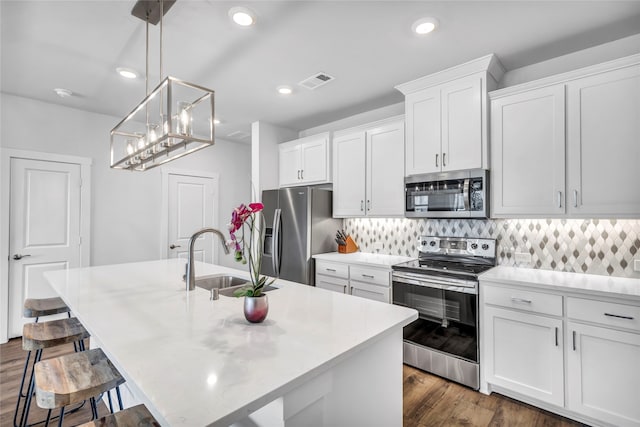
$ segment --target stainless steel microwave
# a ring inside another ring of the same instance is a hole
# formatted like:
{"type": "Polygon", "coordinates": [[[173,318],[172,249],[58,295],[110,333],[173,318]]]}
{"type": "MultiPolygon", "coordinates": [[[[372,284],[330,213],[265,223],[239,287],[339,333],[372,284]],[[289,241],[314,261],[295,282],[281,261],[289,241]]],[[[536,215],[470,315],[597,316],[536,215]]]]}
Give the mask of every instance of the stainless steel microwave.
{"type": "Polygon", "coordinates": [[[489,214],[489,171],[482,169],[472,169],[459,171],[414,175],[405,178],[405,216],[421,218],[488,218],[489,214]]]}

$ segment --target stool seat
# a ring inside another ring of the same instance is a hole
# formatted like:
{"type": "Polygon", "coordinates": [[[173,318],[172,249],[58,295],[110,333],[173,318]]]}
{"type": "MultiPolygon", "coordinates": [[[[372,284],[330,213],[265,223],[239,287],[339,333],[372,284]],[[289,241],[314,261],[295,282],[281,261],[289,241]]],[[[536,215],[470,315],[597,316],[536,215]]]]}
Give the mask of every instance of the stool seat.
{"type": "Polygon", "coordinates": [[[151,414],[144,405],[141,404],[115,413],[94,421],[83,424],[76,427],[155,427],[159,427],[160,425],[151,414]]]}
{"type": "Polygon", "coordinates": [[[68,318],[40,323],[28,323],[23,326],[23,336],[22,343],[23,349],[29,351],[42,349],[56,346],[67,343],[75,342],[89,337],[90,335],[78,320],[78,318],[68,318]]]}
{"type": "Polygon", "coordinates": [[[23,314],[25,318],[31,318],[45,316],[69,312],[70,310],[61,298],[57,297],[52,298],[34,299],[30,298],[25,300],[23,314]]]}
{"type": "Polygon", "coordinates": [[[106,356],[102,350],[98,348],[40,361],[35,366],[36,401],[39,406],[46,409],[59,408],[88,399],[110,390],[124,383],[124,379],[106,356]]]}

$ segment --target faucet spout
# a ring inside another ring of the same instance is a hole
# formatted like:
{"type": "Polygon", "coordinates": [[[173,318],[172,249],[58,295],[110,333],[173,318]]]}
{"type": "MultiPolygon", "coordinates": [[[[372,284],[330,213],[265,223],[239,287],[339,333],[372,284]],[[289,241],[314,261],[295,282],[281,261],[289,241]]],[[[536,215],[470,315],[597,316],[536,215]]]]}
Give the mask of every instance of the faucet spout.
{"type": "Polygon", "coordinates": [[[225,238],[223,234],[219,230],[212,228],[204,228],[197,231],[190,237],[189,244],[188,260],[187,260],[185,277],[186,285],[187,290],[195,290],[195,281],[194,258],[194,248],[197,238],[206,233],[210,233],[214,234],[218,236],[222,244],[225,254],[229,254],[229,250],[225,243],[225,238]]]}

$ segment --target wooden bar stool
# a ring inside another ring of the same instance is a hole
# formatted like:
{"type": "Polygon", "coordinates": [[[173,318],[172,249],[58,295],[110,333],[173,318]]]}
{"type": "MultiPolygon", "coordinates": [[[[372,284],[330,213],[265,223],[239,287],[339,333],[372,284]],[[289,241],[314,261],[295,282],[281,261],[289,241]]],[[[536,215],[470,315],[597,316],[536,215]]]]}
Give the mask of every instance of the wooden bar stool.
{"type": "Polygon", "coordinates": [[[76,318],[66,318],[62,319],[39,323],[28,323],[23,326],[22,346],[24,350],[28,351],[23,373],[14,415],[13,427],[23,426],[27,426],[28,415],[34,388],[34,372],[32,368],[27,393],[24,393],[24,385],[28,368],[31,352],[35,351],[33,362],[34,367],[41,359],[43,350],[49,348],[68,343],[78,343],[79,350],[84,350],[84,339],[90,336],[86,330],[76,318]],[[24,397],[25,399],[20,418],[20,424],[17,423],[17,418],[20,407],[20,403],[24,397]]]}
{"type": "Polygon", "coordinates": [[[122,411],[122,404],[119,386],[126,382],[101,349],[97,348],[81,352],[74,353],[38,362],[34,367],[36,398],[38,406],[49,410],[46,421],[46,427],[50,421],[52,409],[60,408],[59,422],[58,426],[62,426],[65,406],[81,402],[90,399],[94,419],[98,418],[95,397],[116,387],[120,407],[122,411]]]}
{"type": "Polygon", "coordinates": [[[160,427],[160,425],[151,414],[144,405],[138,405],[133,407],[126,409],[104,417],[81,425],[76,427],[160,427]]]}
{"type": "Polygon", "coordinates": [[[26,318],[36,318],[37,323],[39,317],[63,313],[68,313],[71,311],[61,298],[57,297],[52,298],[36,299],[26,299],[24,303],[23,316],[26,318]]]}

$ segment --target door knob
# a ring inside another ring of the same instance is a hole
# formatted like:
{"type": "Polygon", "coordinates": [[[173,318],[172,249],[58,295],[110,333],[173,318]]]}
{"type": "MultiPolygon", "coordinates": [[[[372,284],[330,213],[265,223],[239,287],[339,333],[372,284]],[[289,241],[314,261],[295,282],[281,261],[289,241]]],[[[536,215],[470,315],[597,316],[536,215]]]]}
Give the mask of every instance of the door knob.
{"type": "Polygon", "coordinates": [[[169,246],[170,249],[174,249],[182,246],[178,245],[172,244],[169,246]]]}
{"type": "Polygon", "coordinates": [[[27,254],[24,255],[20,254],[15,254],[13,257],[14,260],[19,260],[23,258],[24,257],[28,257],[32,255],[27,254]]]}

